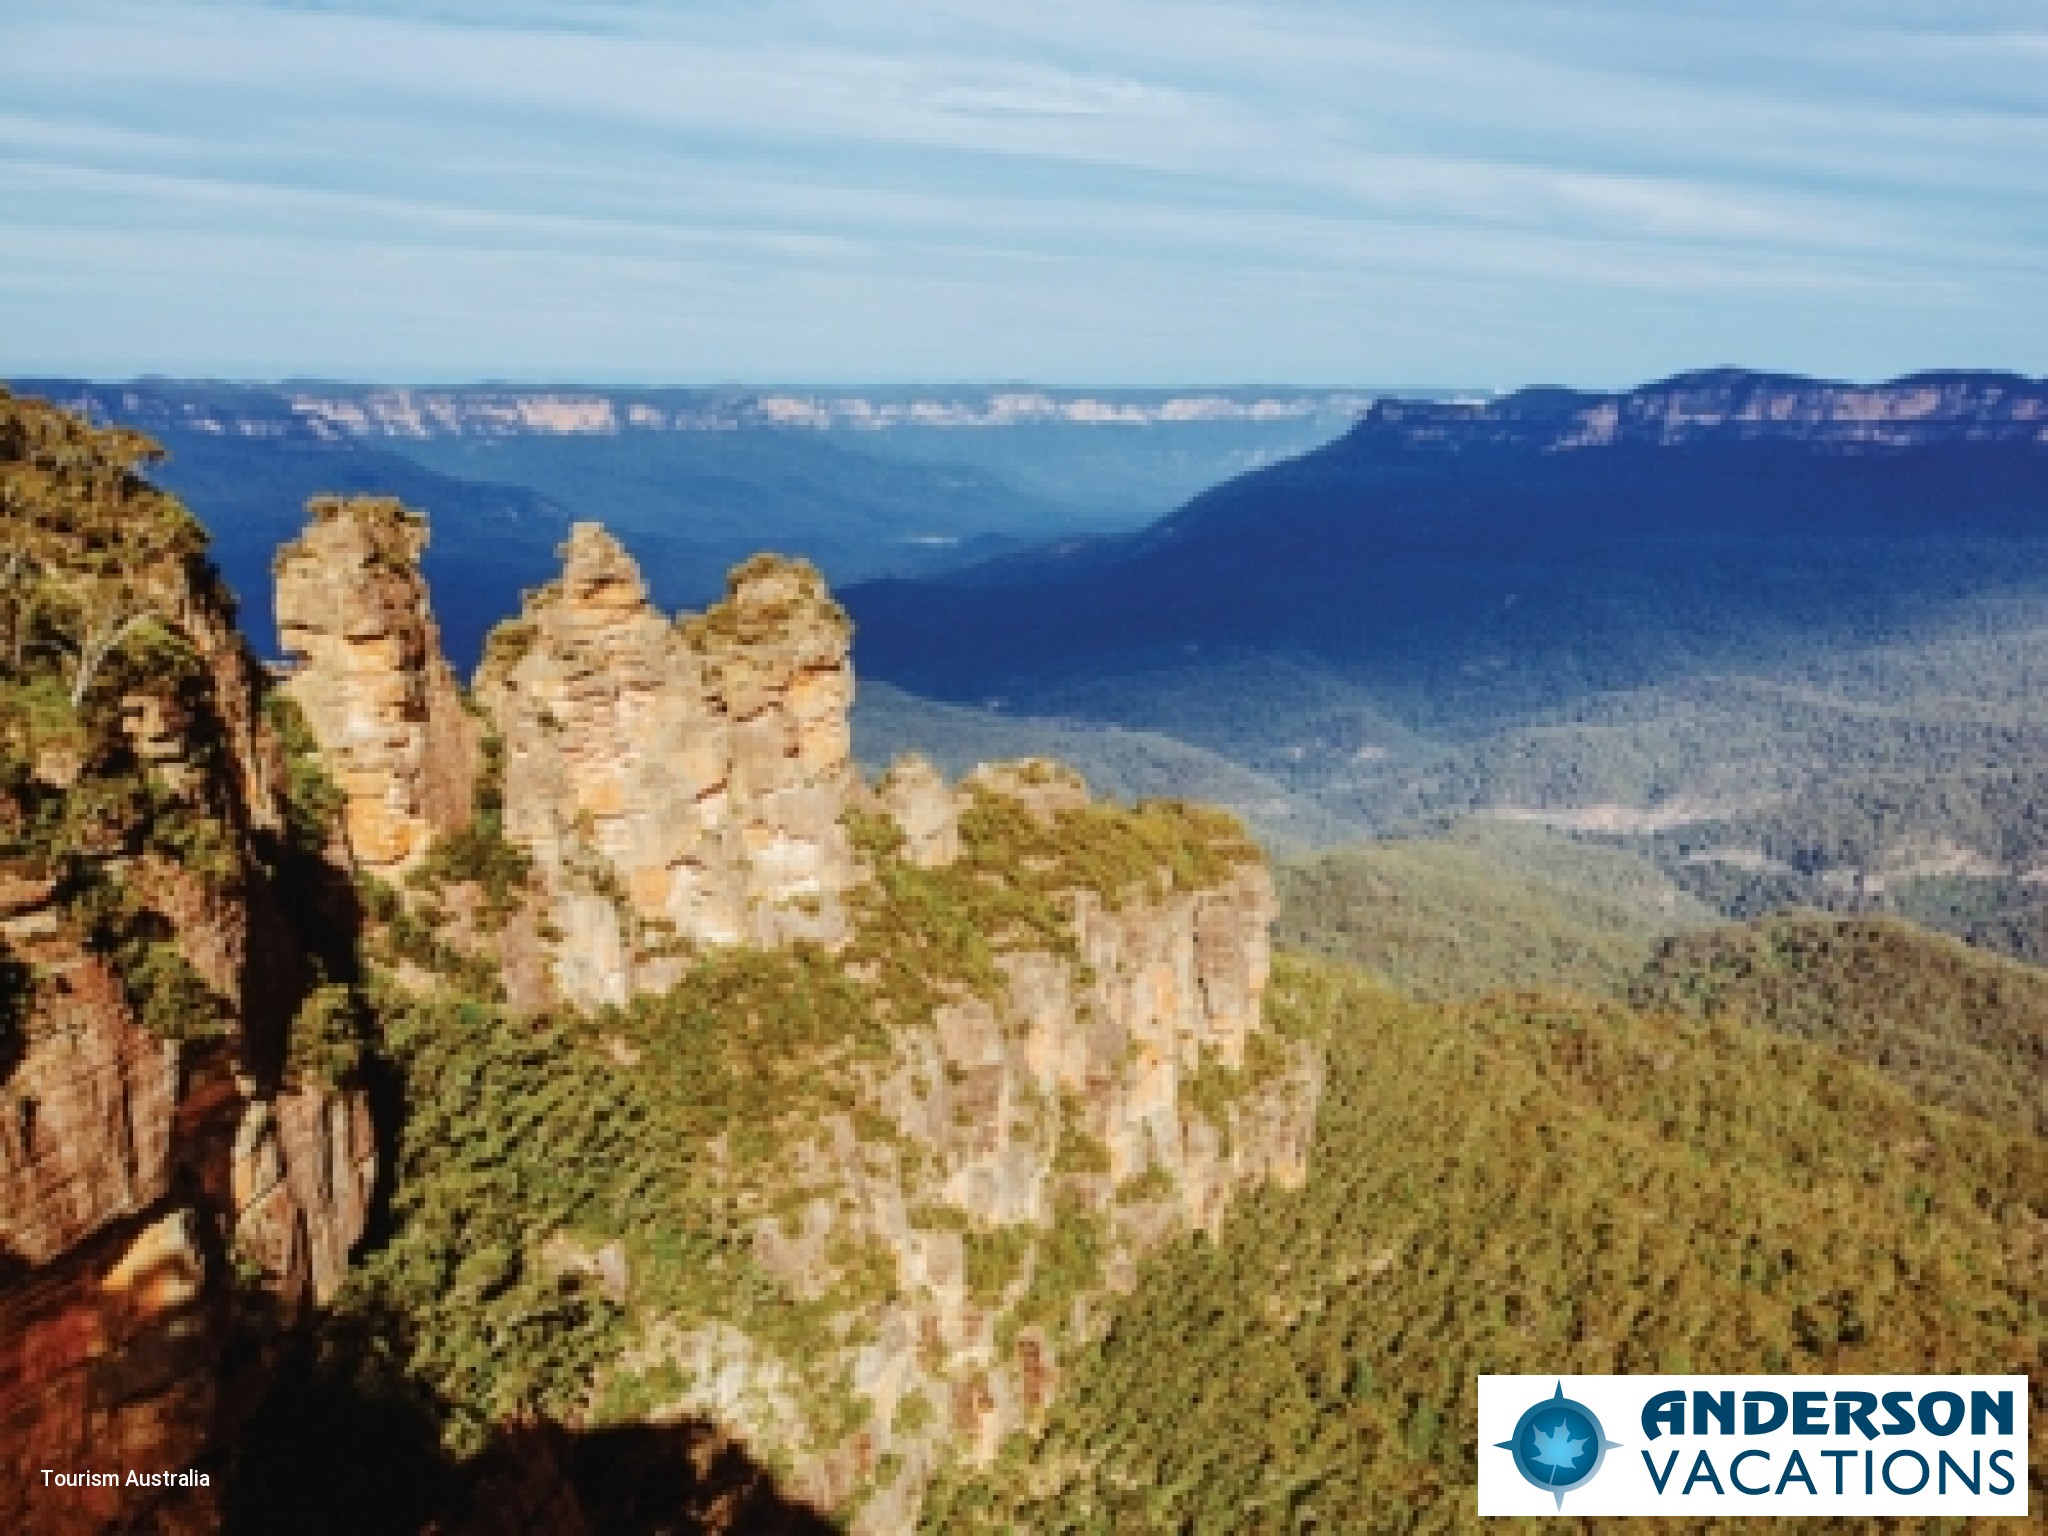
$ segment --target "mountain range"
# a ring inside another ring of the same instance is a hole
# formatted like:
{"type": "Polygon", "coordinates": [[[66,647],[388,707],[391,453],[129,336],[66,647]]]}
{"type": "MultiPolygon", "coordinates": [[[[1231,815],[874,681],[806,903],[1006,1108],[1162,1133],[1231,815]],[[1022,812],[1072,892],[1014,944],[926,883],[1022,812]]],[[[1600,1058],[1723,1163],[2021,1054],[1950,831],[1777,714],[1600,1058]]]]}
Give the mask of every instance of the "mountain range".
{"type": "Polygon", "coordinates": [[[1169,517],[1127,536],[1075,543],[912,585],[873,583],[852,593],[868,666],[893,681],[946,699],[1050,701],[1118,674],[1211,670],[1210,657],[1288,657],[1328,671],[1411,729],[1467,730],[1530,716],[1563,700],[1897,632],[1952,598],[2012,590],[2040,577],[2048,435],[2048,385],[1994,375],[1931,375],[1866,389],[1726,371],[1691,375],[1616,396],[1529,389],[1488,404],[1379,403],[1338,442],[1208,490],[1169,517]]]}

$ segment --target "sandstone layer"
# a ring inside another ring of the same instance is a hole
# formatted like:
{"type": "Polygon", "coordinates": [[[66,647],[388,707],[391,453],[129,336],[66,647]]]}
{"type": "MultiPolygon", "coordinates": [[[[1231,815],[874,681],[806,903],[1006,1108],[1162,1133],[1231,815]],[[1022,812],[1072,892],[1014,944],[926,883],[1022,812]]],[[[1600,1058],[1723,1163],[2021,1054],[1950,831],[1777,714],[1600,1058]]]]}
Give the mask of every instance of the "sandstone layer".
{"type": "Polygon", "coordinates": [[[1961,443],[2048,443],[2048,391],[2040,382],[2015,375],[1959,372],[1919,374],[1869,386],[1721,368],[1686,374],[1621,393],[1597,394],[1535,388],[1487,401],[1379,400],[1363,419],[1362,432],[1431,447],[1513,444],[1575,450],[1631,445],[1664,447],[1736,441],[1772,441],[1862,451],[1961,443]]]}

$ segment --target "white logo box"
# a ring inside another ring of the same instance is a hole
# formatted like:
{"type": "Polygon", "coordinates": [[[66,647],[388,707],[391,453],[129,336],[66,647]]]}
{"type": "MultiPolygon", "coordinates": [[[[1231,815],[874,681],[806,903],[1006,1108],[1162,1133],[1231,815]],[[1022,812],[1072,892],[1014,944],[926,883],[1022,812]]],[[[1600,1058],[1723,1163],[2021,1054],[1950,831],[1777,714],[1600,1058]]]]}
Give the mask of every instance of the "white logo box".
{"type": "Polygon", "coordinates": [[[1478,1503],[1481,1516],[1555,1516],[1561,1508],[1554,1493],[1525,1480],[1506,1442],[1527,1410],[1557,1393],[1591,1411],[1612,1444],[1595,1477],[1563,1495],[1564,1515],[1722,1518],[1730,1516],[1988,1515],[2023,1516],[2027,1513],[2028,1379],[2025,1375],[1685,1375],[1551,1375],[1484,1375],[1478,1378],[1478,1503]],[[1683,1393],[1683,1432],[1661,1425],[1654,1440],[1644,1429],[1643,1410],[1663,1393],[1683,1393]],[[1765,1393],[1785,1400],[1785,1422],[1766,1433],[1746,1433],[1745,1395],[1755,1393],[1760,1426],[1776,1414],[1765,1393]],[[1706,1394],[1712,1410],[1733,1402],[1734,1433],[1723,1433],[1717,1412],[1696,1413],[1695,1394],[1706,1394]],[[1936,1394],[1953,1394],[1963,1408],[1957,1428],[1942,1435],[1954,1405],[1936,1394]],[[1823,1433],[1794,1433],[1794,1407],[1807,1430],[1823,1424],[1823,1433]],[[1878,1406],[1864,1414],[1862,1400],[1840,1394],[1869,1393],[1878,1406]],[[2009,1404],[2009,1432],[1994,1408],[2009,1404]],[[1703,1453],[1713,1478],[1698,1470],[1703,1453]],[[1899,1432],[1901,1413],[1912,1428],[1899,1432]]]}

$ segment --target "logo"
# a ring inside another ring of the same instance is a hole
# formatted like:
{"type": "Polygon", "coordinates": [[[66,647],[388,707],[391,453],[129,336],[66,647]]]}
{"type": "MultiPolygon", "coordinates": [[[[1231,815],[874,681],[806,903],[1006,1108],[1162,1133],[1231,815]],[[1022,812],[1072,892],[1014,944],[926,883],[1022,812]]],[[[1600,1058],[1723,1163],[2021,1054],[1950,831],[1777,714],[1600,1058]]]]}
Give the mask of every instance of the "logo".
{"type": "Polygon", "coordinates": [[[1560,1379],[1552,1397],[1540,1400],[1521,1414],[1512,1437],[1495,1447],[1511,1451],[1517,1471],[1527,1482],[1554,1495],[1560,1511],[1565,1494],[1586,1484],[1599,1472],[1606,1450],[1619,1445],[1607,1439],[1595,1414],[1583,1404],[1565,1397],[1560,1379]]]}
{"type": "Polygon", "coordinates": [[[1841,1519],[2028,1514],[2029,1380],[2025,1375],[1571,1375],[1480,1375],[1474,1431],[1479,1515],[1550,1518],[1562,1515],[1569,1494],[1572,1517],[1645,1516],[1693,1524],[1734,1515],[1811,1515],[1841,1519]],[[1605,1425],[1626,1435],[1624,1443],[1608,1439],[1605,1425]]]}

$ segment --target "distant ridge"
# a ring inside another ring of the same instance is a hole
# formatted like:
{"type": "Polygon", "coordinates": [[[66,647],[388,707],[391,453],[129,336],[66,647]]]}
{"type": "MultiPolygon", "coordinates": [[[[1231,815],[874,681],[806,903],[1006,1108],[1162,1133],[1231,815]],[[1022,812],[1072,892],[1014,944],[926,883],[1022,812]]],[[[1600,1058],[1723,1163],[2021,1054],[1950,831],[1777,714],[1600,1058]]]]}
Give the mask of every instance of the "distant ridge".
{"type": "Polygon", "coordinates": [[[261,644],[269,645],[269,555],[298,528],[307,498],[332,491],[397,495],[434,516],[427,564],[444,593],[444,634],[457,667],[473,668],[487,623],[548,574],[571,520],[602,520],[630,545],[664,604],[698,606],[720,592],[727,569],[764,544],[807,556],[838,581],[943,570],[1049,540],[1144,526],[1209,484],[1326,443],[1350,427],[1371,396],[1268,386],[1205,390],[1078,390],[995,383],[837,390],[665,389],[507,383],[421,387],[303,379],[255,383],[156,377],[119,381],[37,376],[14,381],[24,395],[45,397],[96,423],[141,429],[170,450],[152,476],[195,506],[217,533],[216,553],[261,644]]]}
{"type": "Polygon", "coordinates": [[[2048,440],[2048,380],[1992,371],[1930,370],[1871,385],[1719,366],[1691,371],[1621,392],[1538,385],[1488,399],[1467,393],[1280,388],[1086,390],[1023,385],[856,389],[630,388],[573,384],[402,386],[311,380],[259,384],[151,377],[122,382],[31,376],[8,381],[20,393],[43,396],[94,418],[159,430],[203,431],[230,436],[340,438],[487,437],[790,428],[865,430],[1080,425],[1147,426],[1356,417],[1356,434],[1428,446],[1463,446],[1481,442],[1578,447],[1643,441],[1665,446],[1721,435],[1903,446],[1942,440],[2048,440]]]}
{"type": "Polygon", "coordinates": [[[1484,443],[1567,449],[1632,444],[1671,446],[1716,439],[1785,440],[1845,447],[1908,447],[1943,442],[2024,441],[2048,443],[2048,381],[1997,372],[1929,371],[1871,386],[1730,368],[1696,370],[1620,393],[1592,393],[1553,387],[1531,387],[1489,402],[1385,399],[1373,404],[1354,436],[1452,448],[1484,443]]]}

